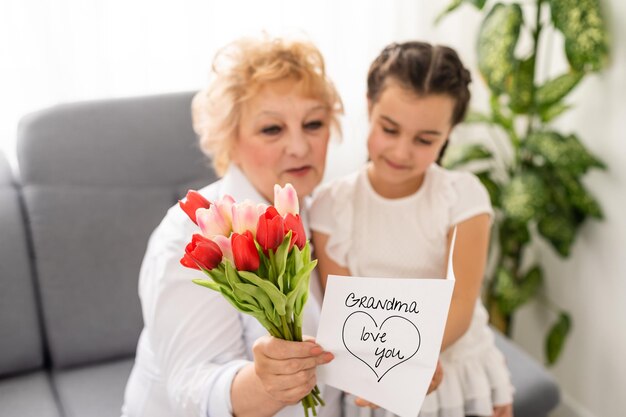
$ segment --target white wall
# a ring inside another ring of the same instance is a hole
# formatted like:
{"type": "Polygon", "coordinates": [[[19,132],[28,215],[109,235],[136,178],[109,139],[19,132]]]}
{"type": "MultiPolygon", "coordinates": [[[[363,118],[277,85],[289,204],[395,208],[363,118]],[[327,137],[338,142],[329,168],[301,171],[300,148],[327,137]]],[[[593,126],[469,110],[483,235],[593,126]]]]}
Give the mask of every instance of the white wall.
{"type": "MultiPolygon", "coordinates": [[[[272,32],[297,31],[308,33],[326,56],[329,71],[339,88],[346,105],[343,143],[331,149],[328,178],[355,170],[365,159],[365,77],[368,64],[385,44],[416,37],[456,47],[468,67],[476,68],[474,44],[481,15],[466,5],[435,28],[431,24],[448,0],[341,1],[323,0],[214,1],[198,0],[165,1],[81,0],[2,0],[0,8],[0,149],[11,151],[18,118],[26,112],[64,101],[197,89],[203,87],[211,57],[217,47],[238,36],[265,28],[272,32]]],[[[623,415],[626,408],[626,360],[621,358],[626,348],[626,220],[624,215],[626,188],[626,62],[626,2],[622,0],[603,0],[610,10],[613,39],[613,64],[608,70],[585,81],[572,97],[577,107],[560,121],[560,130],[577,132],[588,147],[610,166],[607,172],[594,172],[585,179],[606,212],[605,222],[590,222],[583,227],[571,258],[563,262],[546,245],[536,248],[549,276],[546,292],[550,299],[573,314],[574,328],[559,364],[551,370],[562,386],[568,406],[558,414],[601,417],[623,415]]],[[[519,313],[514,339],[540,360],[546,323],[551,314],[533,304],[519,313]]],[[[472,92],[478,105],[485,105],[486,92],[475,70],[472,92]]]]}
{"type": "MultiPolygon", "coordinates": [[[[600,201],[606,217],[603,222],[591,221],[584,225],[569,259],[563,261],[546,245],[540,245],[538,251],[548,277],[546,295],[561,307],[570,311],[573,319],[573,330],[560,360],[552,370],[563,388],[567,405],[557,416],[586,415],[600,417],[626,415],[626,361],[623,356],[626,351],[626,218],[626,137],[624,128],[626,120],[626,27],[622,24],[626,18],[626,3],[622,0],[604,1],[610,11],[610,23],[613,34],[612,61],[611,67],[598,76],[590,77],[576,90],[572,99],[577,107],[559,121],[559,129],[578,133],[583,142],[608,165],[608,172],[594,171],[587,176],[585,183],[600,201]]],[[[524,309],[517,319],[514,339],[537,357],[542,357],[543,343],[542,335],[546,329],[546,318],[553,319],[550,313],[534,304],[524,309]]]]}

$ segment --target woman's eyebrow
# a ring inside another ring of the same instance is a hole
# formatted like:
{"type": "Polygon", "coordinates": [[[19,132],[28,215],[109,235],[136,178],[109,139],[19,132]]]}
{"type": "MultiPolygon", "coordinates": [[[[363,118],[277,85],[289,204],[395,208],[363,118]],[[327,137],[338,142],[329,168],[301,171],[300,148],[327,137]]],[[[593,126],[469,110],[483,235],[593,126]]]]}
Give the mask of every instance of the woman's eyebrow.
{"type": "Polygon", "coordinates": [[[327,111],[327,106],[321,104],[313,107],[306,111],[305,116],[311,115],[310,114],[320,110],[327,111]]]}

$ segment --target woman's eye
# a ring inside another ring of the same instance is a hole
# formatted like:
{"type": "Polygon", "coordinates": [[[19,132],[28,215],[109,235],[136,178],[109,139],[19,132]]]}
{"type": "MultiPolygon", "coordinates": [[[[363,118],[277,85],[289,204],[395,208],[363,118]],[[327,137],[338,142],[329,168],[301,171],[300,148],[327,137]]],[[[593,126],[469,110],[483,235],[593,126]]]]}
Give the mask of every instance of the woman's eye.
{"type": "Polygon", "coordinates": [[[322,121],[318,120],[314,120],[316,121],[313,121],[305,123],[304,128],[308,130],[315,130],[320,129],[324,125],[322,121]]]}
{"type": "Polygon", "coordinates": [[[266,135],[271,135],[271,136],[279,134],[282,130],[282,128],[278,125],[270,125],[272,126],[267,126],[261,129],[261,133],[265,134],[266,135]]]}
{"type": "Polygon", "coordinates": [[[385,133],[392,135],[396,135],[398,132],[398,130],[397,129],[385,127],[383,126],[382,128],[385,133]]]}

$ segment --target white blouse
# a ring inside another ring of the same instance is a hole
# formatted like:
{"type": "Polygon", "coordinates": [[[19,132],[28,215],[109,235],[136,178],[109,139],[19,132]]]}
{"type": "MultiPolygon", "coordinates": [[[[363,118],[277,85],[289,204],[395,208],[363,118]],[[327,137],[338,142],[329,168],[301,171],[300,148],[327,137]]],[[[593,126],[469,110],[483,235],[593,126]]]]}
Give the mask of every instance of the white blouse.
{"type": "MultiPolygon", "coordinates": [[[[451,227],[481,213],[493,214],[488,194],[477,178],[469,173],[448,171],[434,164],[427,170],[424,182],[417,192],[404,198],[387,199],[375,192],[369,181],[366,168],[352,175],[325,185],[317,190],[309,212],[311,228],[329,236],[326,249],[329,257],[341,266],[347,267],[354,276],[436,278],[445,276],[447,244],[447,236],[451,227]]],[[[478,298],[469,330],[440,356],[444,373],[442,383],[434,392],[427,396],[420,413],[420,417],[462,417],[466,415],[492,415],[492,406],[512,403],[513,389],[503,355],[495,348],[494,337],[488,326],[488,314],[478,298]]],[[[353,410],[349,415],[371,415],[369,410],[353,410]]],[[[377,416],[385,414],[384,410],[371,413],[377,416]]]]}
{"type": "MultiPolygon", "coordinates": [[[[230,391],[235,374],[253,359],[252,346],[255,340],[268,333],[253,317],[240,313],[225,300],[221,294],[194,284],[191,279],[203,277],[201,272],[183,267],[179,262],[185,246],[199,229],[176,204],[171,208],[151,236],[141,269],[139,280],[139,295],[141,300],[144,325],[139,341],[134,366],[126,387],[123,417],[219,417],[232,415],[230,391]]],[[[232,166],[224,178],[198,191],[211,202],[229,193],[237,201],[249,199],[255,202],[266,202],[238,168],[232,166]]],[[[318,278],[311,276],[312,294],[305,307],[303,334],[316,335],[320,311],[318,278]]],[[[320,386],[326,406],[319,409],[319,417],[341,416],[341,393],[333,388],[320,386]]],[[[283,409],[277,415],[283,417],[302,417],[303,409],[300,403],[283,409]]],[[[306,211],[301,213],[306,226],[306,211]]]]}

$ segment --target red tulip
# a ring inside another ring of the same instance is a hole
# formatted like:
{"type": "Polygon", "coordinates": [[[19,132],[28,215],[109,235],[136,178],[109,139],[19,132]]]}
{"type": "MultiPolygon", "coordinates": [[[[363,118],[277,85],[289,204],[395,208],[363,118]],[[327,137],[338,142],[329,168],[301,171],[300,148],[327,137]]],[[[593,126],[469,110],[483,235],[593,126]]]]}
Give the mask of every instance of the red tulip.
{"type": "Polygon", "coordinates": [[[211,240],[199,234],[194,234],[190,243],[186,246],[184,255],[180,262],[183,266],[195,269],[202,270],[200,269],[210,270],[218,266],[221,261],[223,256],[222,252],[217,244],[211,240]]]}
{"type": "Polygon", "coordinates": [[[285,234],[283,220],[281,216],[273,206],[267,208],[264,214],[259,217],[256,233],[256,238],[266,254],[269,249],[275,250],[282,243],[285,234]]]}
{"type": "Polygon", "coordinates": [[[179,205],[192,221],[197,224],[196,216],[196,212],[199,208],[203,208],[207,209],[210,207],[211,203],[202,196],[201,194],[194,190],[188,190],[185,201],[179,200],[179,205]]]}
{"type": "Polygon", "coordinates": [[[292,236],[290,250],[294,243],[298,248],[302,250],[306,243],[306,233],[301,219],[298,214],[293,214],[289,213],[285,216],[284,223],[284,231],[285,235],[290,229],[292,232],[292,236]]]}
{"type": "Polygon", "coordinates": [[[254,238],[249,230],[243,234],[233,233],[231,238],[233,255],[236,269],[240,271],[254,271],[258,269],[260,264],[260,258],[254,242],[254,238]]]}

